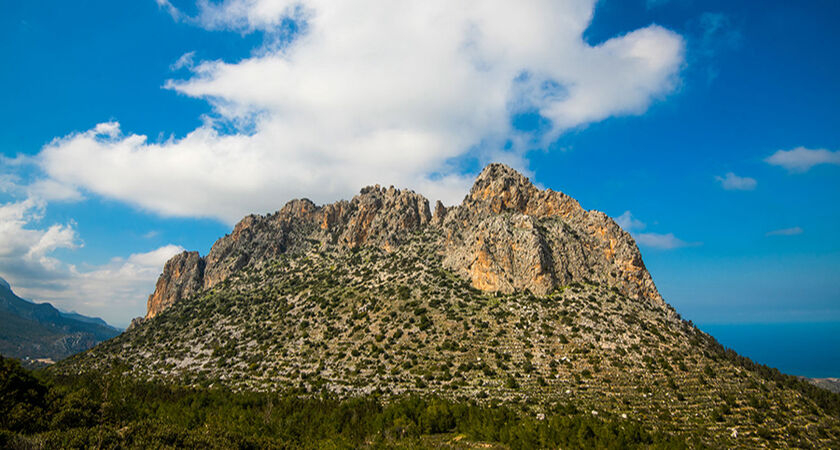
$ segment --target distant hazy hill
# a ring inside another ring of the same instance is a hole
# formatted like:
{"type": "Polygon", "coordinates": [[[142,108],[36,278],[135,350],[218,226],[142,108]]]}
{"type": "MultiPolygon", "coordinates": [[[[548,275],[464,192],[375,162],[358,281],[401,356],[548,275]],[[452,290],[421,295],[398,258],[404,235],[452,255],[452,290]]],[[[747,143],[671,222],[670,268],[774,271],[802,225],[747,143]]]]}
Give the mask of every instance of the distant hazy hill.
{"type": "Polygon", "coordinates": [[[64,313],[47,303],[35,303],[21,298],[14,294],[6,280],[0,279],[0,354],[21,359],[28,365],[33,366],[59,360],[76,353],[89,349],[98,343],[118,335],[121,331],[106,324],[102,319],[86,317],[76,313],[64,313]]]}
{"type": "Polygon", "coordinates": [[[828,390],[835,393],[840,393],[840,378],[802,378],[818,387],[828,390]]]}
{"type": "Polygon", "coordinates": [[[460,206],[429,208],[427,199],[410,191],[367,187],[353,199],[319,207],[308,200],[293,200],[275,214],[245,217],[230,234],[218,240],[207,256],[185,252],[168,261],[148,302],[147,316],[122,335],[52,367],[56,374],[117,367],[140,379],[259,391],[328,392],[337,397],[431,395],[462,401],[513,405],[531,417],[545,417],[553,411],[571,408],[588,416],[644,424],[648,429],[694,437],[714,448],[757,447],[830,447],[840,440],[840,397],[738,356],[683,319],[659,296],[633,238],[602,212],[585,210],[565,193],[537,189],[528,179],[504,165],[490,165],[483,171],[460,206]]]}

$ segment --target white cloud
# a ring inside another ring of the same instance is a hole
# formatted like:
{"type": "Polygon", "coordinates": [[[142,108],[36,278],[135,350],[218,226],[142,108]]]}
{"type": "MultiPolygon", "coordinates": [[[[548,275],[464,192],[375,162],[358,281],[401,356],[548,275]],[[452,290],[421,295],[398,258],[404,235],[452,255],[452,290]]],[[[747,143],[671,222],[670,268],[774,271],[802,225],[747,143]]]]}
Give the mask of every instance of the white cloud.
{"type": "Polygon", "coordinates": [[[165,10],[176,20],[180,20],[182,16],[179,10],[175,6],[171,4],[169,0],[156,0],[156,2],[160,8],[165,10]]]}
{"type": "Polygon", "coordinates": [[[125,326],[131,318],[145,313],[145,300],[154,288],[154,284],[166,260],[183,249],[178,246],[168,245],[146,253],[134,254],[125,259],[117,258],[102,266],[79,268],[55,257],[54,252],[59,249],[76,249],[82,245],[72,222],[39,227],[44,215],[46,204],[42,199],[30,197],[23,200],[0,205],[0,277],[8,280],[17,294],[34,301],[47,301],[65,310],[75,310],[84,314],[101,316],[110,323],[125,326]]]}
{"type": "Polygon", "coordinates": [[[138,267],[148,268],[149,267],[156,268],[158,275],[165,262],[167,261],[173,256],[184,251],[182,247],[171,244],[146,253],[139,253],[130,255],[126,262],[131,265],[138,267]]]}
{"type": "Polygon", "coordinates": [[[757,182],[754,178],[737,176],[733,172],[729,172],[723,177],[719,176],[715,176],[715,180],[717,180],[725,190],[753,190],[757,187],[757,182]]]}
{"type": "Polygon", "coordinates": [[[231,224],[247,213],[274,211],[291,198],[307,196],[320,203],[350,196],[366,184],[406,186],[449,203],[457,203],[467,191],[471,177],[460,174],[454,161],[462,157],[513,160],[525,165],[522,142],[532,141],[510,129],[510,114],[535,110],[551,122],[550,130],[537,138],[546,144],[564,131],[613,116],[643,113],[653,101],[677,87],[679,70],[684,60],[682,37],[655,24],[590,47],[581,36],[593,17],[594,0],[514,2],[502,1],[451,2],[439,0],[412,3],[360,1],[355,2],[232,0],[219,3],[199,2],[199,15],[189,19],[165,0],[157,0],[175,18],[215,29],[285,33],[284,20],[296,19],[302,31],[282,46],[269,46],[240,62],[206,61],[196,64],[189,79],[167,81],[167,88],[212,103],[216,117],[182,138],[152,143],[145,136],[120,132],[119,123],[111,122],[55,140],[38,156],[42,168],[52,179],[170,216],[216,217],[231,224]],[[240,132],[225,135],[213,128],[219,121],[237,126],[240,132]],[[513,150],[499,151],[507,140],[514,142],[513,150]]]}
{"type": "Polygon", "coordinates": [[[630,211],[625,211],[623,214],[615,219],[616,223],[623,229],[626,231],[641,230],[647,227],[645,223],[635,218],[630,211]]]}
{"type": "Polygon", "coordinates": [[[25,188],[28,195],[36,198],[40,198],[46,201],[54,201],[72,202],[84,200],[82,194],[73,186],[61,183],[51,179],[42,179],[34,182],[25,188]]]}
{"type": "Polygon", "coordinates": [[[771,165],[780,166],[793,173],[802,173],[806,172],[816,165],[827,164],[840,165],[840,151],[831,151],[824,149],[808,149],[803,147],[799,147],[789,151],[779,150],[764,160],[771,165]]]}
{"type": "Polygon", "coordinates": [[[69,225],[63,225],[57,224],[51,226],[45,231],[42,232],[38,240],[29,249],[26,256],[41,258],[59,248],[76,248],[77,237],[74,229],[69,225]]]}
{"type": "Polygon", "coordinates": [[[45,301],[65,310],[73,310],[83,314],[100,317],[109,323],[117,326],[126,327],[131,319],[145,314],[146,300],[151,293],[164,264],[170,257],[184,250],[181,246],[168,245],[146,253],[132,254],[127,259],[115,258],[106,264],[83,269],[52,259],[53,265],[40,268],[42,274],[6,272],[7,267],[0,262],[0,272],[11,284],[17,294],[25,298],[39,302],[45,301]]]}
{"type": "Polygon", "coordinates": [[[81,270],[74,266],[69,266],[70,276],[59,289],[34,289],[30,291],[39,299],[51,301],[63,307],[98,316],[115,325],[125,327],[133,317],[145,315],[147,299],[154,289],[155,283],[166,261],[176,254],[185,251],[182,247],[170,244],[148,252],[133,254],[126,258],[115,258],[107,264],[81,270]]]}
{"type": "Polygon", "coordinates": [[[766,233],[766,236],[787,236],[798,235],[803,233],[803,229],[798,226],[794,227],[775,230],[766,233]]]}
{"type": "Polygon", "coordinates": [[[49,201],[70,202],[75,202],[83,199],[82,194],[73,186],[50,179],[37,179],[29,184],[23,184],[19,176],[6,173],[8,174],[0,174],[0,191],[11,195],[14,197],[26,197],[32,202],[43,204],[49,201]]]}
{"type": "Polygon", "coordinates": [[[655,233],[641,233],[633,235],[639,245],[659,249],[669,250],[689,246],[694,246],[701,245],[698,243],[692,243],[686,242],[678,238],[672,233],[663,234],[655,233]]]}
{"type": "Polygon", "coordinates": [[[13,283],[17,281],[29,280],[35,283],[43,283],[47,280],[65,277],[57,270],[62,264],[50,254],[58,249],[74,249],[81,245],[72,223],[64,224],[54,224],[45,228],[39,228],[38,224],[43,218],[46,203],[42,200],[30,197],[23,200],[0,205],[0,275],[13,283]]]}
{"type": "Polygon", "coordinates": [[[618,225],[633,236],[638,245],[651,248],[667,250],[690,246],[695,246],[702,245],[698,242],[686,242],[678,238],[672,233],[663,234],[651,232],[643,233],[638,232],[647,227],[646,223],[638,219],[629,211],[626,211],[621,215],[614,219],[618,225]]]}
{"type": "Polygon", "coordinates": [[[71,224],[63,225],[57,224],[45,229],[34,229],[27,226],[32,222],[38,222],[43,216],[45,203],[38,199],[30,197],[22,201],[7,203],[0,206],[0,265],[17,263],[23,266],[33,263],[47,262],[47,254],[58,248],[73,248],[77,246],[77,238],[71,224]],[[20,262],[14,261],[15,258],[22,258],[20,262]]]}

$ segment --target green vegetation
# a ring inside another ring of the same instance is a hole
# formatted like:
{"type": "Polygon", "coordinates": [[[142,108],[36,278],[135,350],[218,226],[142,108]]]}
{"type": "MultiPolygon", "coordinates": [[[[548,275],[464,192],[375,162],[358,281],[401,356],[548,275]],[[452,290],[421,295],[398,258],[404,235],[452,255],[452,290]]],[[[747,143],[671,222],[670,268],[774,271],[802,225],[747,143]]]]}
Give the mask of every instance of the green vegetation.
{"type": "Polygon", "coordinates": [[[327,395],[302,397],[299,393],[237,393],[221,388],[193,388],[150,382],[140,382],[120,375],[119,370],[73,377],[41,375],[38,379],[13,360],[2,358],[0,362],[0,446],[14,448],[38,447],[57,448],[145,448],[174,447],[205,448],[336,448],[426,446],[443,443],[465,447],[477,441],[501,444],[508,448],[682,448],[685,438],[652,432],[634,421],[602,419],[579,411],[573,407],[557,407],[544,417],[528,417],[506,406],[480,406],[473,402],[457,402],[434,397],[413,397],[393,398],[386,403],[376,395],[340,400],[327,395]]]}
{"type": "MultiPolygon", "coordinates": [[[[420,235],[392,254],[370,246],[347,252],[323,247],[244,268],[213,288],[173,305],[151,320],[87,352],[68,358],[47,370],[54,379],[123,368],[120,375],[147,383],[252,393],[256,397],[281,392],[310,400],[328,398],[338,403],[375,399],[385,409],[408,398],[437,398],[447,404],[514,411],[523,421],[574,408],[576,417],[624,424],[639,423],[666,436],[687,436],[713,447],[773,446],[832,447],[840,440],[840,402],[838,396],[754,363],[726,349],[678,315],[659,299],[628,298],[609,286],[578,282],[539,298],[524,290],[508,294],[478,292],[462,277],[443,268],[442,256],[434,250],[435,236],[420,235]]],[[[509,442],[502,437],[490,437],[470,431],[470,438],[509,442]]],[[[466,433],[465,425],[457,425],[451,433],[466,433]]]]}

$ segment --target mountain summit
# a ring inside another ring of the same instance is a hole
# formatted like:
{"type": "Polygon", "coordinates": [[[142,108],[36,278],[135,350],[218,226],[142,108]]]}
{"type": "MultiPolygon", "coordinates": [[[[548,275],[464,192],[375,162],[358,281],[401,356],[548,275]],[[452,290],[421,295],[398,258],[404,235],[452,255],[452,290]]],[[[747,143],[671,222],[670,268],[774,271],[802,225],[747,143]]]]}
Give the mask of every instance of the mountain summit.
{"type": "Polygon", "coordinates": [[[597,282],[614,286],[631,298],[658,303],[662,302],[632,237],[602,212],[585,210],[572,198],[560,192],[538,189],[523,175],[503,164],[490,164],[480,174],[460,206],[448,208],[438,202],[432,215],[427,198],[408,190],[371,186],[364,188],[352,200],[317,206],[307,199],[292,200],[276,213],[265,216],[248,215],[235,226],[232,233],[218,240],[205,258],[194,252],[183,252],[167,262],[147,305],[147,318],[151,318],[179,300],[216,285],[246,266],[257,266],[285,254],[300,253],[314,245],[345,250],[372,245],[389,252],[399,251],[401,244],[408,241],[411,234],[433,229],[440,232],[435,249],[442,255],[444,266],[469,279],[474,287],[483,291],[509,293],[519,290],[528,290],[542,296],[559,287],[575,282],[597,282]]]}
{"type": "Polygon", "coordinates": [[[137,378],[250,391],[285,391],[302,395],[325,394],[342,398],[372,395],[386,399],[407,395],[436,396],[472,402],[514,405],[533,418],[560,410],[635,422],[657,431],[695,437],[697,443],[719,448],[768,446],[775,439],[797,447],[826,446],[840,438],[840,400],[817,388],[741,357],[681,318],[658,294],[632,237],[602,212],[584,210],[575,200],[560,192],[538,189],[525,177],[500,163],[486,166],[461,204],[448,208],[438,203],[431,213],[428,200],[409,190],[368,186],[352,199],[318,207],[309,200],[293,200],[273,215],[245,217],[204,256],[186,251],[168,261],[149,300],[147,317],[118,337],[56,365],[52,370],[69,373],[118,367],[137,378]]]}

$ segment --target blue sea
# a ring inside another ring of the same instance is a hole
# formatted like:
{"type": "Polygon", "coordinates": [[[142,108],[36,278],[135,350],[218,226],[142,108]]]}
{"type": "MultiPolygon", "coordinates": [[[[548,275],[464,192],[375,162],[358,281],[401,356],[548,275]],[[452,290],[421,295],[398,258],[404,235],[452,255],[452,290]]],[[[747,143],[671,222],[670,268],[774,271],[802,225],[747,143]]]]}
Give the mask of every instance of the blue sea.
{"type": "Polygon", "coordinates": [[[819,323],[780,323],[758,324],[697,324],[700,329],[713,336],[724,346],[732,349],[756,362],[777,368],[784,373],[818,378],[831,377],[840,377],[840,322],[821,322],[819,323]]]}

